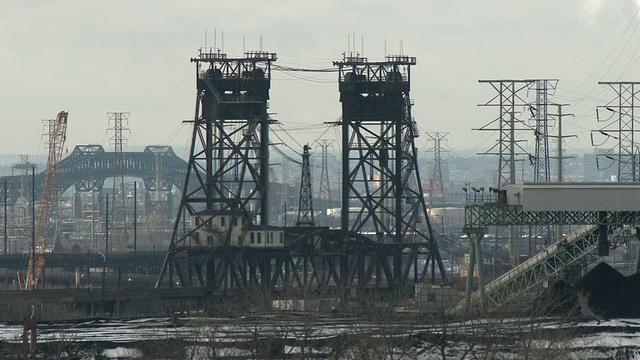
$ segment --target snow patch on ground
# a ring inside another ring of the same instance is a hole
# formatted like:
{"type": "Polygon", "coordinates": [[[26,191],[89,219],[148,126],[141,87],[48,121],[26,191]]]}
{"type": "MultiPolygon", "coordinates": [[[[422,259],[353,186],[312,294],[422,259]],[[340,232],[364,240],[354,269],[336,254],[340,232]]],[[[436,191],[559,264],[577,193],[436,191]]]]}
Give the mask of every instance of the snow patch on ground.
{"type": "Polygon", "coordinates": [[[143,357],[141,350],[120,347],[113,349],[106,349],[102,352],[101,356],[107,359],[116,359],[120,360],[131,359],[138,359],[143,357]]]}

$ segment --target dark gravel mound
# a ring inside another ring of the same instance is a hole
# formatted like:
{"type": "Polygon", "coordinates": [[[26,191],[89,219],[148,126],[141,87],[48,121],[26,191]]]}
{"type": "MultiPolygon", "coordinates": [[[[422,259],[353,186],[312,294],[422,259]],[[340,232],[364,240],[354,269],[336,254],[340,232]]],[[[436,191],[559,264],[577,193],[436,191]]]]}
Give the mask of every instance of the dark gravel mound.
{"type": "Polygon", "coordinates": [[[582,301],[583,312],[593,314],[604,317],[640,317],[640,275],[636,274],[626,277],[605,263],[600,263],[575,284],[575,288],[580,296],[586,297],[586,302],[582,301]],[[584,309],[585,304],[589,309],[584,309]]]}
{"type": "Polygon", "coordinates": [[[577,316],[580,312],[579,301],[573,286],[570,283],[560,280],[555,282],[533,302],[532,312],[532,316],[542,315],[569,316],[577,316]]]}

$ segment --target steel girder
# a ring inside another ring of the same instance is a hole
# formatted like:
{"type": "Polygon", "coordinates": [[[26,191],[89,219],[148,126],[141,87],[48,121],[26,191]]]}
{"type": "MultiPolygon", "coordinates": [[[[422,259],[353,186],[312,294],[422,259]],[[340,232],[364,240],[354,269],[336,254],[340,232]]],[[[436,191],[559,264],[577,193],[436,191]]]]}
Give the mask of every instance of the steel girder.
{"type": "Polygon", "coordinates": [[[640,224],[640,211],[553,211],[523,211],[521,206],[516,206],[485,204],[469,204],[465,206],[465,227],[485,227],[495,225],[499,226],[520,225],[577,225],[590,224],[613,225],[625,224],[627,225],[640,224]]]}
{"type": "Polygon", "coordinates": [[[379,244],[359,234],[351,233],[348,238],[344,239],[341,231],[324,228],[297,227],[287,229],[287,247],[273,249],[262,249],[242,247],[207,247],[179,246],[172,249],[172,259],[177,265],[172,268],[181,270],[177,273],[181,286],[201,286],[212,290],[235,289],[239,290],[260,289],[271,292],[284,290],[301,291],[309,290],[318,292],[335,291],[342,293],[349,288],[364,288],[384,289],[394,291],[402,289],[412,281],[425,281],[429,273],[429,253],[419,246],[396,244],[379,244]]]}

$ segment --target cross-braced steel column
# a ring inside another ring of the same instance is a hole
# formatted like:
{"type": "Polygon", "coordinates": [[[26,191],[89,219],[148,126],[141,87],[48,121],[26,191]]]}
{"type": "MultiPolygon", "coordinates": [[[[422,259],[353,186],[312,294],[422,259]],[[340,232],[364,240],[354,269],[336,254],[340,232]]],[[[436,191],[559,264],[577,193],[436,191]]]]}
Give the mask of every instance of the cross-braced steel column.
{"type": "Polygon", "coordinates": [[[419,176],[414,138],[418,136],[411,113],[410,86],[410,67],[416,63],[416,58],[405,56],[389,56],[385,62],[368,62],[366,58],[345,56],[342,61],[333,63],[339,68],[339,87],[342,106],[342,192],[341,223],[343,232],[375,232],[374,240],[383,243],[423,243],[429,252],[428,260],[437,263],[442,277],[446,280],[445,272],[427,215],[419,176]]]}

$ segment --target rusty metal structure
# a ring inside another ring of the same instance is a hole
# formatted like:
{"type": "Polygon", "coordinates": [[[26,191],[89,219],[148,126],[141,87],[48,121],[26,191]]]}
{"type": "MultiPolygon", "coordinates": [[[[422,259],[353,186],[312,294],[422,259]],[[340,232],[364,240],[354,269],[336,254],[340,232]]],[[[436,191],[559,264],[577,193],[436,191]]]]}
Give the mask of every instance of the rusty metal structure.
{"type": "Polygon", "coordinates": [[[52,249],[47,249],[47,241],[49,237],[51,222],[58,195],[57,188],[59,165],[62,158],[64,145],[66,137],[66,131],[68,115],[67,111],[60,111],[49,130],[48,149],[48,157],[43,186],[41,192],[40,202],[37,215],[35,232],[30,256],[26,276],[23,282],[23,289],[32,290],[37,288],[42,279],[45,261],[43,256],[44,252],[52,249]]]}

